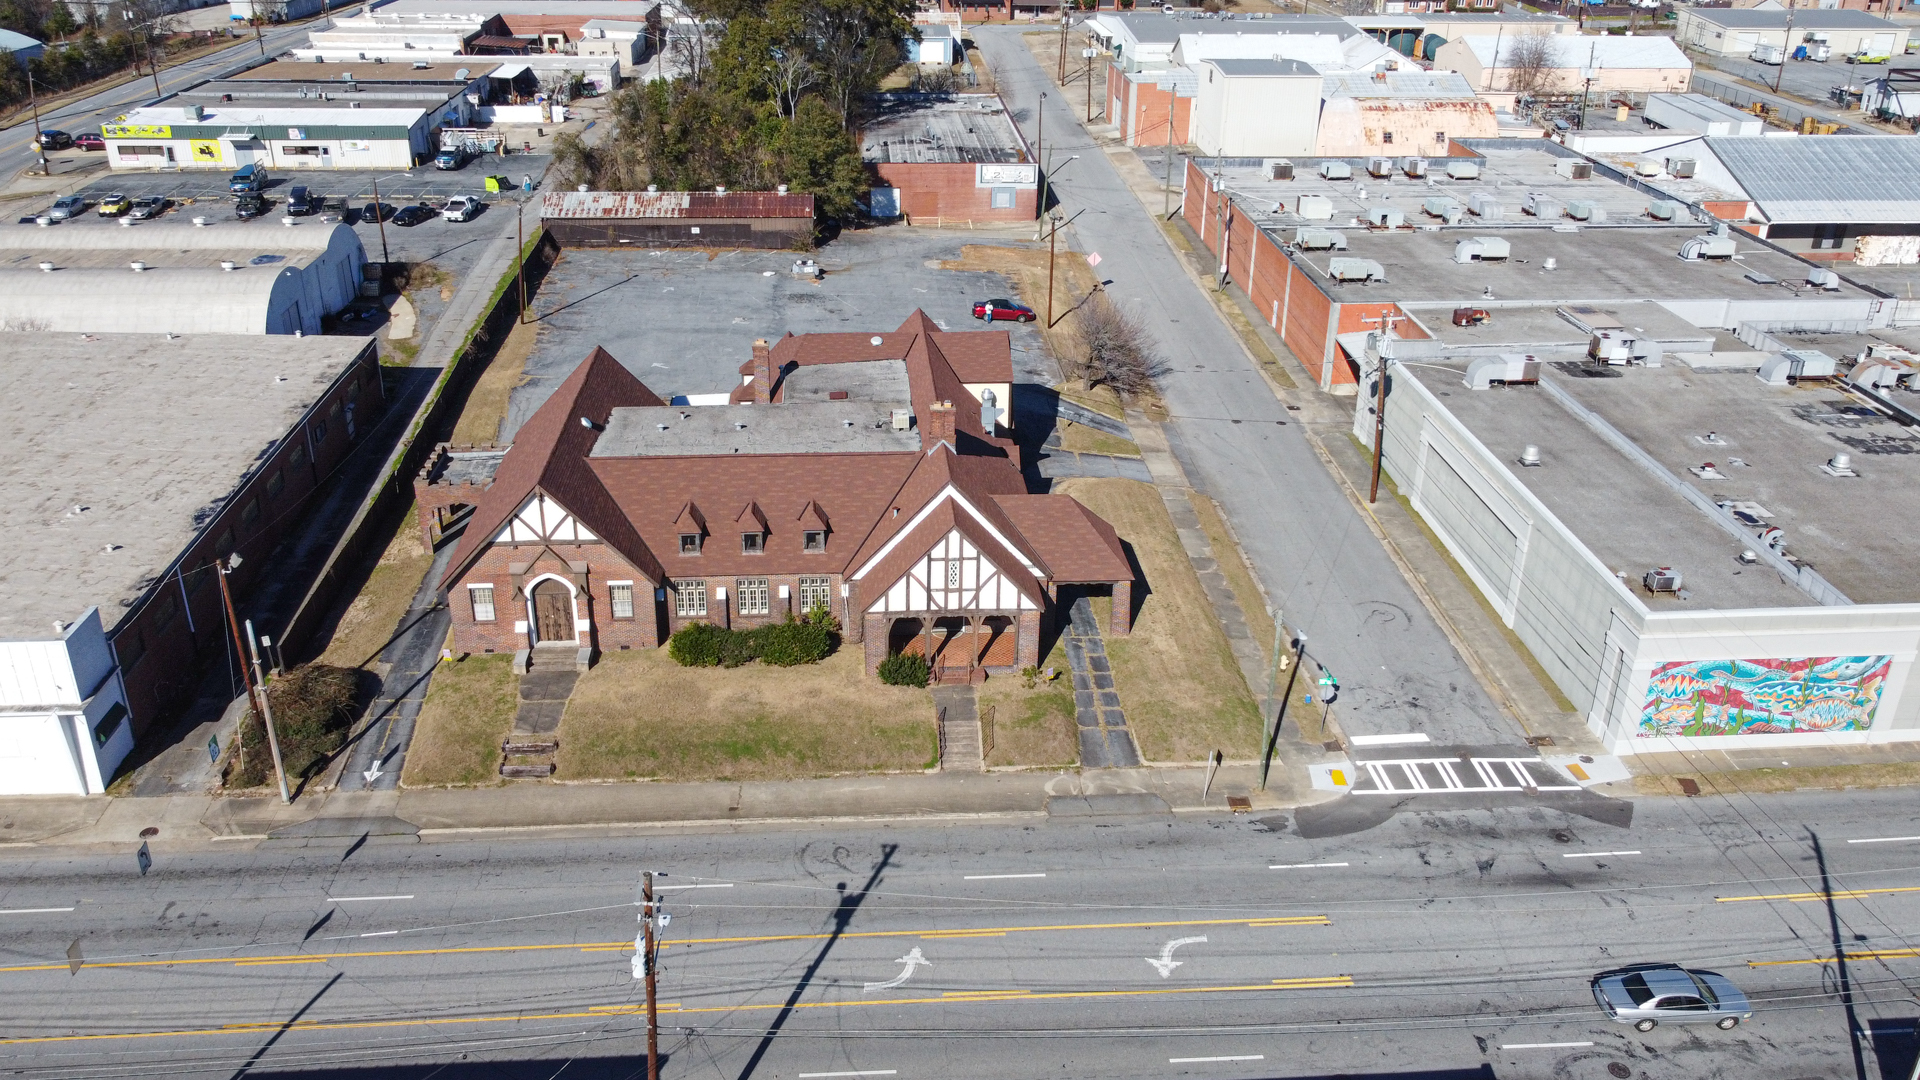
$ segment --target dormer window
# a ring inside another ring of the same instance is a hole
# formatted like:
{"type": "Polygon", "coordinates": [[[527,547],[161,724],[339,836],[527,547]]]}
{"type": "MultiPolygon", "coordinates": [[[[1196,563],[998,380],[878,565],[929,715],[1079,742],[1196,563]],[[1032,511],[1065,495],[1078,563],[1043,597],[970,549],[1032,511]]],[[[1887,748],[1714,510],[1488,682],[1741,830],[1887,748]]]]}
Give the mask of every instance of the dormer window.
{"type": "Polygon", "coordinates": [[[681,555],[698,555],[701,551],[701,535],[697,533],[680,533],[679,538],[679,549],[681,555]]]}
{"type": "Polygon", "coordinates": [[[763,552],[764,534],[755,532],[742,533],[741,544],[743,554],[759,554],[763,552]]]}
{"type": "Polygon", "coordinates": [[[826,532],[822,530],[808,530],[803,532],[803,551],[807,553],[820,553],[826,550],[826,532]]]}

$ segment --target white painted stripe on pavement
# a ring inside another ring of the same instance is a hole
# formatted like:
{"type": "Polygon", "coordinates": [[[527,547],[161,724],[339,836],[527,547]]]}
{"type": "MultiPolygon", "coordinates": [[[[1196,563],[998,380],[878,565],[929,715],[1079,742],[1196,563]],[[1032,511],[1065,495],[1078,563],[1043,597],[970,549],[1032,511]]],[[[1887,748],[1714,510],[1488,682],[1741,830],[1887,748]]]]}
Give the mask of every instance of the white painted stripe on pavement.
{"type": "Polygon", "coordinates": [[[1578,853],[1563,853],[1562,858],[1575,858],[1636,855],[1643,854],[1638,850],[1620,850],[1618,851],[1601,851],[1578,853]]]}
{"type": "Polygon", "coordinates": [[[655,892],[659,892],[671,890],[692,889],[725,888],[734,887],[734,883],[710,883],[679,885],[665,885],[655,886],[655,892]]]}
{"type": "Polygon", "coordinates": [[[813,1080],[813,1078],[832,1078],[897,1075],[897,1070],[881,1070],[840,1071],[830,1072],[805,1072],[797,1074],[801,1080],[813,1080]]]}
{"type": "Polygon", "coordinates": [[[336,903],[345,902],[374,901],[403,900],[415,899],[413,893],[403,895],[361,896],[329,897],[327,901],[336,903]]]}
{"type": "Polygon", "coordinates": [[[1847,843],[1852,844],[1920,841],[1920,836],[1900,836],[1894,837],[1864,838],[1847,840],[1847,843]]]}
{"type": "Polygon", "coordinates": [[[62,913],[75,911],[75,907],[50,907],[48,908],[6,909],[0,909],[0,915],[34,914],[41,913],[62,913]]]}
{"type": "Polygon", "coordinates": [[[1328,868],[1349,867],[1349,862],[1322,862],[1320,863],[1283,864],[1270,865],[1269,870],[1304,868],[1328,868]]]}
{"type": "Polygon", "coordinates": [[[1403,733],[1399,734],[1367,735],[1350,736],[1348,741],[1350,746],[1375,746],[1421,744],[1431,742],[1430,737],[1423,733],[1403,733]]]}
{"type": "Polygon", "coordinates": [[[1203,1063],[1253,1061],[1263,1060],[1265,1055],[1238,1055],[1232,1056],[1170,1058],[1168,1063],[1203,1063]]]}
{"type": "Polygon", "coordinates": [[[1590,1041],[1575,1041],[1571,1042],[1504,1044],[1499,1048],[1505,1050],[1578,1048],[1590,1047],[1595,1044],[1590,1041]]]}
{"type": "Polygon", "coordinates": [[[1032,878],[1045,878],[1047,873],[1036,873],[989,874],[977,875],[967,875],[962,880],[986,880],[1032,878]]]}
{"type": "Polygon", "coordinates": [[[399,934],[399,930],[390,930],[388,931],[364,933],[358,936],[363,938],[383,936],[391,936],[399,934]]]}

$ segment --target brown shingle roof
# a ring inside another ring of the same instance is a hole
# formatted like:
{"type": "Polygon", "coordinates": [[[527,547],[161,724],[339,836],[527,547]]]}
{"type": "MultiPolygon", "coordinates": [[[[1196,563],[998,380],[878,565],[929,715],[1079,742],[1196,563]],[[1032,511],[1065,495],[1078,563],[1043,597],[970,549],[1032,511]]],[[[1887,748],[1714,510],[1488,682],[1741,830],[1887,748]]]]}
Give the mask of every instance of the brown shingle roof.
{"type": "Polygon", "coordinates": [[[1132,581],[1133,571],[1114,528],[1068,495],[995,495],[994,500],[1017,527],[1022,538],[1044,562],[1056,583],[1088,583],[1132,581]]]}
{"type": "Polygon", "coordinates": [[[969,383],[997,382],[1010,383],[1012,379],[1011,344],[1009,331],[983,331],[939,332],[932,335],[936,345],[962,380],[969,383]]]}

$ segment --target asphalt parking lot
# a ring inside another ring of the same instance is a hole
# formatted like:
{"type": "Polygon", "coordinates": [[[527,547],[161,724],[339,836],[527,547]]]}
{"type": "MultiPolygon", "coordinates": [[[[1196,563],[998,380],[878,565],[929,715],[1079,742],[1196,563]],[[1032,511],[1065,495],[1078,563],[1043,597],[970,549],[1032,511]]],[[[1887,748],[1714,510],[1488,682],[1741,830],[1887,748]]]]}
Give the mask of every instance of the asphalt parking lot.
{"type": "MultiPolygon", "coordinates": [[[[524,384],[513,390],[505,434],[508,438],[595,346],[604,347],[660,396],[730,392],[756,338],[776,339],[787,333],[893,331],[918,307],[943,328],[958,331],[987,328],[970,316],[973,300],[1010,294],[1000,274],[939,269],[939,261],[958,258],[965,244],[1028,246],[1027,237],[894,226],[847,233],[812,255],[828,273],[817,283],[790,274],[797,253],[786,251],[621,250],[575,249],[565,251],[531,301],[540,326],[524,384]]],[[[1052,385],[1059,377],[1033,324],[996,323],[992,328],[1011,330],[1016,381],[1052,385]]]]}
{"type": "Polygon", "coordinates": [[[1920,69],[1920,55],[1902,55],[1893,57],[1890,63],[1857,65],[1845,63],[1837,56],[1825,62],[1787,60],[1782,67],[1761,64],[1750,60],[1727,57],[1713,57],[1713,67],[1723,73],[1772,87],[1776,76],[1780,79],[1781,92],[1826,105],[1833,110],[1839,111],[1828,92],[1835,86],[1848,86],[1861,90],[1866,83],[1886,77],[1888,69],[1920,69]]]}

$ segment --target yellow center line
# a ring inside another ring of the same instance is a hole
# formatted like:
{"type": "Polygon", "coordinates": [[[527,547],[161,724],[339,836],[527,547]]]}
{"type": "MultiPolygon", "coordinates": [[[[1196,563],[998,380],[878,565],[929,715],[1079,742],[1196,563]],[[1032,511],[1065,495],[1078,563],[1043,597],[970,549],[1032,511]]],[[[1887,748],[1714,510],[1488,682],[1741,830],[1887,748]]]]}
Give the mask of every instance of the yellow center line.
{"type": "MultiPolygon", "coordinates": [[[[702,945],[869,938],[930,937],[937,939],[1000,936],[1013,933],[1195,926],[1243,925],[1259,928],[1288,926],[1331,925],[1330,917],[1323,915],[1281,917],[1048,925],[946,930],[912,930],[800,934],[687,939],[662,943],[662,948],[702,945]]],[[[584,952],[633,951],[631,941],[609,942],[451,947],[314,954],[271,955],[237,960],[234,956],[85,962],[87,968],[128,968],[247,963],[310,962],[337,959],[503,953],[526,951],[574,950],[584,952]]],[[[67,961],[53,963],[0,967],[0,973],[69,970],[67,961]]]]}
{"type": "Polygon", "coordinates": [[[1007,936],[1007,931],[991,931],[987,932],[962,932],[925,934],[921,935],[921,940],[963,940],[977,938],[994,938],[1007,936]]]}
{"type": "Polygon", "coordinates": [[[313,956],[298,958],[246,960],[235,961],[235,966],[267,966],[320,963],[326,962],[330,958],[323,956],[313,956]]]}
{"type": "MultiPolygon", "coordinates": [[[[1920,957],[1920,948],[1902,949],[1848,953],[1843,954],[1843,958],[1848,961],[1908,958],[1920,957]]],[[[1836,957],[1818,957],[1801,959],[1762,961],[1747,961],[1748,967],[1810,965],[1835,963],[1836,957]]]]}
{"type": "MultiPolygon", "coordinates": [[[[261,1022],[223,1025],[212,1028],[74,1035],[28,1036],[0,1040],[0,1045],[162,1038],[279,1029],[324,1031],[586,1019],[606,1017],[611,1010],[604,1007],[585,1011],[533,1014],[327,1022],[261,1022]]],[[[1261,992],[1344,987],[1354,985],[1351,975],[1273,981],[1267,984],[1090,991],[1058,991],[1006,994],[1004,1000],[1026,1001],[1049,999],[1117,998],[1245,992],[1261,992]]],[[[899,999],[807,1002],[791,1005],[775,1002],[672,1009],[675,1013],[726,1013],[788,1009],[840,1009],[879,1006],[969,1004],[1003,998],[941,997],[899,999]]]]}
{"type": "Polygon", "coordinates": [[[1831,893],[1821,892],[1812,892],[1726,897],[1716,898],[1716,902],[1779,901],[1798,902],[1822,901],[1828,899],[1859,899],[1876,894],[1920,892],[1920,886],[1910,887],[1893,887],[1835,891],[1831,893]]]}

